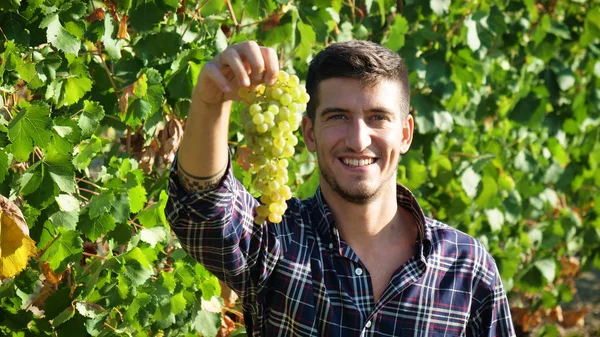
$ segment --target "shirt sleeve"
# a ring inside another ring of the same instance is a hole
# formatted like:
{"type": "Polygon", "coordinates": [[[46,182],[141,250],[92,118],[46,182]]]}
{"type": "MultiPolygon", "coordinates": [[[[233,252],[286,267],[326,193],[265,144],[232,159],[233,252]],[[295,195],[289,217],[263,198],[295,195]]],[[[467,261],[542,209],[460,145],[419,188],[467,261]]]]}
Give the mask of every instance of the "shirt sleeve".
{"type": "Polygon", "coordinates": [[[217,188],[201,193],[190,194],[180,183],[177,174],[177,158],[170,171],[168,190],[168,201],[165,208],[166,218],[180,242],[183,249],[237,293],[243,301],[251,301],[263,287],[272,272],[279,257],[281,249],[275,234],[267,230],[267,225],[255,225],[253,220],[258,202],[242,185],[234,176],[230,159],[225,176],[224,176],[217,188]]]}
{"type": "Polygon", "coordinates": [[[467,330],[467,336],[480,337],[512,337],[516,336],[511,316],[508,300],[496,265],[492,257],[486,252],[486,258],[483,264],[482,273],[480,280],[473,291],[473,298],[470,318],[467,330]]]}

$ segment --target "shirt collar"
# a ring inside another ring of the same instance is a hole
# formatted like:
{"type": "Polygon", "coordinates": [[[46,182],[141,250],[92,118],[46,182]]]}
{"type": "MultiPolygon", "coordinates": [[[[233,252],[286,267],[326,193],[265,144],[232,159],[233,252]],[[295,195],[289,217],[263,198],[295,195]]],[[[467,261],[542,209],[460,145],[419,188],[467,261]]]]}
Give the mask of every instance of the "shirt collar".
{"type": "MultiPolygon", "coordinates": [[[[427,258],[429,254],[432,240],[432,234],[431,229],[426,226],[427,222],[423,211],[415,197],[409,189],[400,184],[397,184],[397,201],[399,206],[408,210],[416,220],[418,228],[417,244],[416,248],[421,258],[427,258]]],[[[325,200],[320,185],[315,194],[315,212],[312,213],[318,216],[316,225],[317,230],[325,245],[332,243],[339,248],[339,234],[332,214],[325,200]]]]}

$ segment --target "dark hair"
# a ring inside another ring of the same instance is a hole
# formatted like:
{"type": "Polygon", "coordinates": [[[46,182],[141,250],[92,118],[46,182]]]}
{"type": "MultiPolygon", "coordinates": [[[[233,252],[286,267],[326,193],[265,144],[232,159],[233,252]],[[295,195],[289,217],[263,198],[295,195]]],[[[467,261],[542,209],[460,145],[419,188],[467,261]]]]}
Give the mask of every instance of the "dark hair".
{"type": "Polygon", "coordinates": [[[332,44],[316,55],[309,66],[306,82],[306,88],[310,98],[307,108],[307,116],[314,121],[318,100],[318,87],[320,82],[332,78],[351,78],[360,80],[363,86],[375,85],[378,81],[387,80],[395,81],[400,84],[402,99],[401,111],[407,116],[410,102],[410,88],[407,69],[402,58],[397,54],[387,48],[372,42],[367,41],[351,40],[332,44]]]}

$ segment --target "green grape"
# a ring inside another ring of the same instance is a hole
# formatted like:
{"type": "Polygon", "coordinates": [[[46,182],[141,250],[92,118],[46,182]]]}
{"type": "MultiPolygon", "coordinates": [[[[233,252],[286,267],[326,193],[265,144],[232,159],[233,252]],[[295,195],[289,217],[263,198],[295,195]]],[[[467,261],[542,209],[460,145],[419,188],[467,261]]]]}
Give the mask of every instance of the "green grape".
{"type": "Polygon", "coordinates": [[[290,137],[286,137],[287,141],[288,141],[287,143],[292,146],[296,146],[298,143],[298,138],[293,134],[292,134],[288,136],[290,137]]]}
{"type": "Polygon", "coordinates": [[[272,155],[275,157],[279,157],[283,156],[285,152],[284,148],[274,147],[271,150],[272,155]]]}
{"type": "Polygon", "coordinates": [[[294,147],[288,144],[288,145],[285,146],[282,151],[282,156],[285,157],[291,157],[294,155],[295,151],[294,147]]]}
{"type": "Polygon", "coordinates": [[[273,115],[277,115],[278,114],[280,109],[279,108],[278,106],[274,104],[270,104],[268,107],[268,111],[272,113],[273,115]]]}
{"type": "Polygon", "coordinates": [[[297,101],[301,94],[300,88],[299,90],[297,87],[293,87],[295,88],[291,88],[288,93],[289,93],[292,98],[292,100],[297,101]]]}
{"type": "Polygon", "coordinates": [[[257,113],[253,116],[252,121],[255,125],[263,124],[264,121],[265,123],[265,118],[263,114],[259,113],[257,113]]]}
{"type": "Polygon", "coordinates": [[[281,107],[279,113],[279,119],[282,120],[286,120],[288,119],[290,115],[290,111],[289,108],[285,107],[281,107]]]}
{"type": "Polygon", "coordinates": [[[290,123],[287,121],[283,121],[279,123],[279,130],[282,132],[286,132],[290,130],[291,128],[290,123]]]}
{"type": "Polygon", "coordinates": [[[291,87],[295,87],[299,85],[300,84],[300,80],[298,76],[294,75],[290,75],[292,76],[289,76],[288,85],[291,87]]]}
{"type": "Polygon", "coordinates": [[[282,95],[280,101],[282,105],[289,107],[292,103],[293,100],[291,95],[287,93],[282,95]]]}
{"type": "Polygon", "coordinates": [[[268,124],[274,121],[274,115],[271,111],[267,110],[262,114],[264,117],[264,122],[268,124]]]}
{"type": "Polygon", "coordinates": [[[280,71],[278,74],[278,78],[279,82],[283,84],[287,84],[288,81],[290,77],[288,73],[284,71],[280,71]]]}
{"type": "Polygon", "coordinates": [[[268,129],[268,125],[265,123],[261,124],[258,124],[256,128],[259,133],[263,133],[267,131],[268,129]]]}
{"type": "Polygon", "coordinates": [[[278,137],[273,139],[273,145],[278,148],[283,148],[286,144],[286,139],[281,136],[278,137]]]}
{"type": "Polygon", "coordinates": [[[275,203],[271,203],[268,207],[269,212],[274,213],[279,213],[280,208],[278,204],[274,202],[275,203]]]}
{"type": "Polygon", "coordinates": [[[276,165],[277,165],[278,168],[287,168],[289,164],[288,160],[286,159],[282,159],[278,161],[276,165]]]}
{"type": "Polygon", "coordinates": [[[249,111],[251,116],[256,115],[254,114],[258,113],[262,112],[262,107],[258,104],[255,103],[250,106],[249,111]]]}
{"type": "Polygon", "coordinates": [[[264,205],[259,205],[256,210],[257,214],[264,217],[268,217],[269,213],[269,211],[268,207],[264,205]]]}
{"type": "Polygon", "coordinates": [[[300,95],[300,97],[298,99],[299,102],[303,104],[307,104],[309,101],[310,97],[307,92],[302,92],[300,95]]]}
{"type": "Polygon", "coordinates": [[[279,88],[274,88],[272,91],[271,95],[274,100],[279,100],[281,96],[284,92],[283,89],[279,88]]]}
{"type": "Polygon", "coordinates": [[[278,223],[282,221],[282,216],[280,214],[272,213],[268,216],[269,221],[273,223],[278,223]]]}
{"type": "Polygon", "coordinates": [[[244,127],[246,144],[253,152],[248,158],[254,187],[262,194],[260,198],[261,204],[256,208],[255,223],[262,224],[267,220],[273,223],[280,223],[287,208],[286,201],[293,197],[288,183],[289,179],[288,170],[289,162],[286,158],[293,158],[298,139],[293,133],[299,128],[302,117],[301,112],[305,110],[309,97],[304,86],[300,85],[299,78],[295,75],[290,75],[284,71],[280,71],[276,83],[272,86],[259,85],[253,89],[242,88],[238,90],[238,95],[247,105],[247,111],[241,115],[241,123],[244,127]]]}

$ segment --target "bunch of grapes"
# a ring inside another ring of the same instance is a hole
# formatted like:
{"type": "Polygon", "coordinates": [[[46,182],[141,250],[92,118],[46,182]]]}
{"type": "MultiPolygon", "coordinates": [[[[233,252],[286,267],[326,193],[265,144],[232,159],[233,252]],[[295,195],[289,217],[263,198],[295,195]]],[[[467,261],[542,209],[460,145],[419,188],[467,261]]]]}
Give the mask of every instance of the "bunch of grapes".
{"type": "Polygon", "coordinates": [[[287,185],[288,179],[288,161],[294,154],[298,139],[293,133],[300,127],[302,116],[310,97],[296,75],[290,75],[284,71],[280,71],[276,83],[268,87],[260,85],[253,89],[241,88],[238,93],[248,107],[242,115],[242,121],[244,128],[247,145],[252,152],[248,159],[251,166],[251,172],[255,177],[253,183],[254,187],[261,192],[260,203],[256,210],[255,224],[262,224],[267,219],[272,223],[280,223],[287,208],[286,201],[292,197],[291,188],[287,185]]]}

